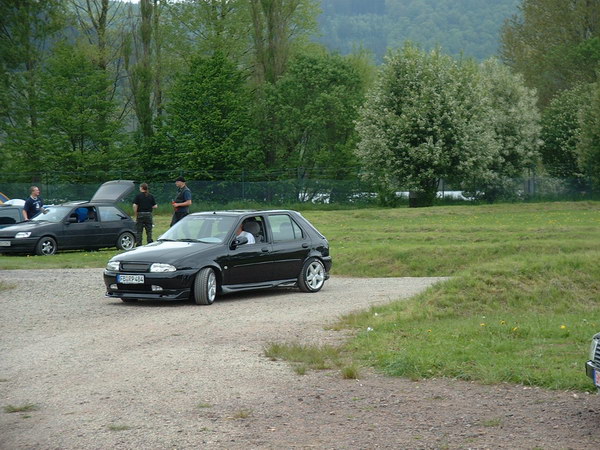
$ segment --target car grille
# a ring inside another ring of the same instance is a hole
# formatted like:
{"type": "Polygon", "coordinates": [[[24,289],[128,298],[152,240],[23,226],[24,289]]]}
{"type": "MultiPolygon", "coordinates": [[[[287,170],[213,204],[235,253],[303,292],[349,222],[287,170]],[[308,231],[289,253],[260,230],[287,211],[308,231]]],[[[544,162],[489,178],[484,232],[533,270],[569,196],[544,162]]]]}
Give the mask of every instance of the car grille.
{"type": "Polygon", "coordinates": [[[598,367],[600,367],[600,340],[598,340],[598,341],[596,344],[595,352],[593,356],[593,360],[595,365],[598,367]]]}
{"type": "Polygon", "coordinates": [[[121,269],[122,271],[133,272],[147,272],[149,267],[149,264],[145,263],[136,263],[122,262],[121,265],[121,269]]]}

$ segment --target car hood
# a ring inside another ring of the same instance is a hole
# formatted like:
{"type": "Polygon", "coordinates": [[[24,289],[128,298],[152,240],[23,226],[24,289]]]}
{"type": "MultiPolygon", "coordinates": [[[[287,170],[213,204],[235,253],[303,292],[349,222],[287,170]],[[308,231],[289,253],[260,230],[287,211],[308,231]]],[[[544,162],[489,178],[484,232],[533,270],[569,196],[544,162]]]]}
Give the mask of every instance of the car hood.
{"type": "Polygon", "coordinates": [[[133,190],[135,186],[133,181],[129,180],[114,180],[103,183],[98,189],[90,201],[92,202],[115,203],[121,200],[133,190]]]}
{"type": "Polygon", "coordinates": [[[158,241],[118,255],[114,259],[120,261],[125,261],[148,262],[148,263],[159,262],[174,264],[192,254],[196,255],[201,252],[214,248],[217,244],[198,243],[194,242],[166,241],[158,241]]]}
{"type": "Polygon", "coordinates": [[[57,225],[53,222],[35,221],[29,221],[27,222],[23,222],[5,227],[0,229],[0,233],[5,236],[8,235],[13,235],[19,232],[25,232],[30,231],[32,232],[46,226],[53,225],[57,225]]]}

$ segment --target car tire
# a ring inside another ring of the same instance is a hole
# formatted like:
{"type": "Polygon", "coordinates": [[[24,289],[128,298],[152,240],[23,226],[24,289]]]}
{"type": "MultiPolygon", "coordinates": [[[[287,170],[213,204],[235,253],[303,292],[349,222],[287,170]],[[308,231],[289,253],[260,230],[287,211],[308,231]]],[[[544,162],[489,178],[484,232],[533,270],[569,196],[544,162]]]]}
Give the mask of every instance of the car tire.
{"type": "Polygon", "coordinates": [[[304,264],[301,272],[298,278],[298,285],[301,291],[310,293],[319,291],[323,287],[325,280],[325,268],[322,262],[316,258],[309,258],[304,264]]]}
{"type": "Polygon", "coordinates": [[[127,251],[133,249],[135,244],[135,236],[130,232],[123,232],[119,237],[117,243],[117,248],[121,250],[127,251]]]}
{"type": "Polygon", "coordinates": [[[125,303],[133,303],[138,301],[138,299],[128,298],[121,298],[121,301],[125,303]]]}
{"type": "Polygon", "coordinates": [[[217,281],[215,273],[212,268],[204,268],[199,271],[195,279],[193,293],[193,297],[196,304],[203,305],[210,305],[215,301],[217,290],[217,281]]]}
{"type": "Polygon", "coordinates": [[[45,236],[40,239],[36,244],[35,253],[38,255],[42,255],[46,256],[55,254],[57,250],[57,244],[55,239],[49,236],[45,236]]]}

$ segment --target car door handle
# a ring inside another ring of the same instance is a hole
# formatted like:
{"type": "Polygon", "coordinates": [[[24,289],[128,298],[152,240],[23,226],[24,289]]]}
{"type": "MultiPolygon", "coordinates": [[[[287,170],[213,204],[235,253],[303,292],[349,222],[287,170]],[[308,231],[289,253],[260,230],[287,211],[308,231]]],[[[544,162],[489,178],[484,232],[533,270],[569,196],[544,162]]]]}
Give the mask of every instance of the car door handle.
{"type": "Polygon", "coordinates": [[[307,243],[303,243],[302,246],[304,248],[308,248],[309,246],[309,244],[307,243]]]}
{"type": "Polygon", "coordinates": [[[269,248],[267,247],[263,247],[261,250],[261,251],[267,253],[265,252],[269,252],[269,248]]]}

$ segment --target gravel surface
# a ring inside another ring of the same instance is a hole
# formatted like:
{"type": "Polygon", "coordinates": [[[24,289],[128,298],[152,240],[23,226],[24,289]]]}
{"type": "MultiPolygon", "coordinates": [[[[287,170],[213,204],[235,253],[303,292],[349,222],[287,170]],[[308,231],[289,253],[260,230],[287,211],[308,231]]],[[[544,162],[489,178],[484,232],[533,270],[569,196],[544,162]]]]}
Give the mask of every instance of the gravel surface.
{"type": "Polygon", "coordinates": [[[262,353],[269,342],[338,343],[345,335],[323,327],[345,313],[413,295],[439,279],[431,278],[354,279],[335,277],[317,294],[304,294],[292,289],[222,296],[214,305],[205,307],[186,302],[143,302],[127,304],[104,298],[101,269],[1,271],[0,279],[16,287],[0,293],[1,321],[0,362],[0,449],[49,449],[336,448],[347,449],[396,448],[491,448],[600,449],[600,396],[543,390],[510,385],[488,386],[445,379],[415,381],[387,378],[365,369],[360,380],[343,380],[334,370],[297,376],[286,363],[269,361],[262,353]],[[8,413],[5,406],[36,405],[33,411],[8,413]]]}

